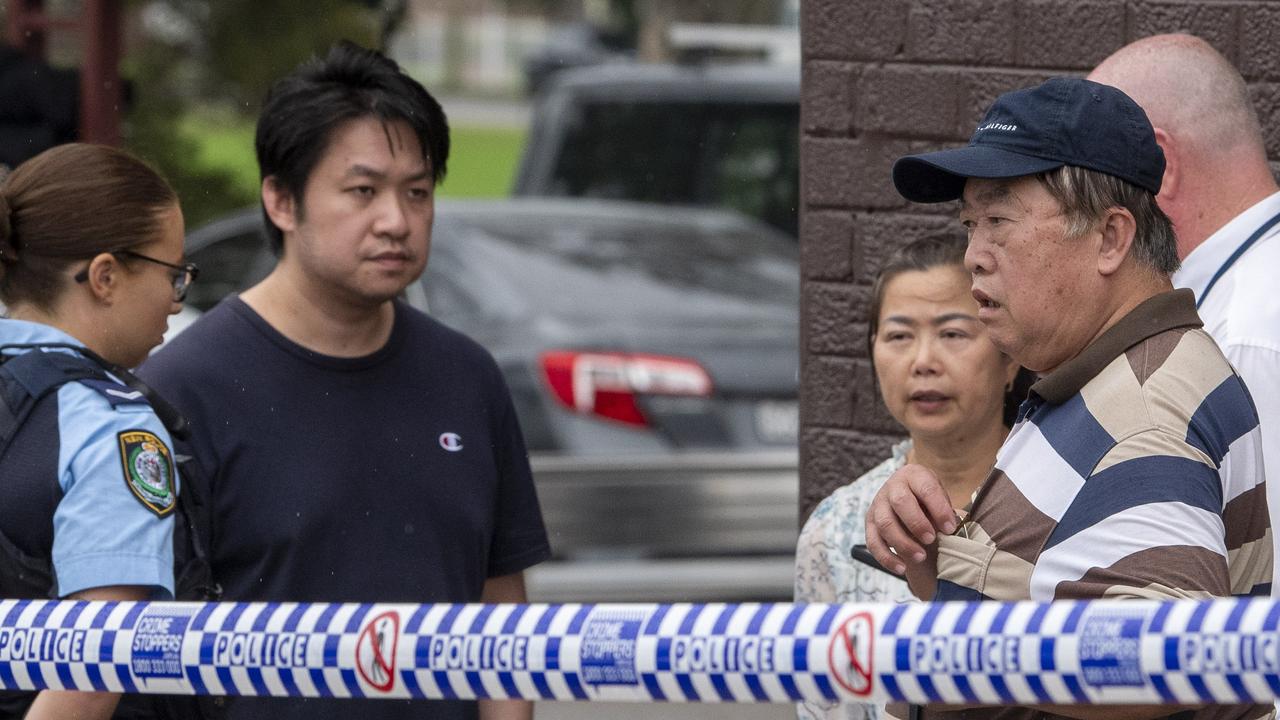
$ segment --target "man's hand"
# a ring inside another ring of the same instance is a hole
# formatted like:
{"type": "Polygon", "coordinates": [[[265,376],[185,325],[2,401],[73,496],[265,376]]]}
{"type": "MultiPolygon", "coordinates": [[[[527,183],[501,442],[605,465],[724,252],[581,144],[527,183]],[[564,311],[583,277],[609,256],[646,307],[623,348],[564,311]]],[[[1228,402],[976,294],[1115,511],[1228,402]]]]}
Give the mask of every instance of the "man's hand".
{"type": "Polygon", "coordinates": [[[866,545],[880,563],[889,569],[906,576],[914,594],[923,599],[930,597],[936,584],[936,559],[934,552],[938,535],[953,533],[958,523],[949,496],[935,475],[925,467],[918,465],[907,465],[894,473],[873,499],[866,518],[866,545]]]}

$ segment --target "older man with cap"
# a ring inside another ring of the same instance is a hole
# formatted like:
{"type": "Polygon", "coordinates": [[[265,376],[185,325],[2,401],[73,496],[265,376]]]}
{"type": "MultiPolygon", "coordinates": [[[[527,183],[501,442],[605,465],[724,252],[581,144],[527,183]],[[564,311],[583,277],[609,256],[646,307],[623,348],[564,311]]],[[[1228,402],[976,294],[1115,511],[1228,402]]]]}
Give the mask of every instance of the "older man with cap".
{"type": "MultiPolygon", "coordinates": [[[[1271,577],[1272,550],[1257,416],[1245,385],[1203,328],[1190,290],[1173,290],[1169,276],[1178,266],[1172,223],[1155,203],[1166,163],[1148,118],[1130,98],[1114,88],[1077,78],[1058,78],[998,97],[965,148],[900,158],[893,169],[899,193],[918,203],[961,199],[960,219],[970,235],[966,260],[981,318],[997,347],[1040,375],[990,473],[960,518],[930,470],[907,465],[885,484],[868,513],[867,544],[881,563],[907,575],[915,595],[934,600],[1051,600],[1071,598],[1167,598],[1267,594],[1271,577]]],[[[964,710],[965,717],[1158,717],[1176,708],[1073,707],[964,710]]],[[[1203,708],[1194,717],[1255,718],[1272,712],[1270,704],[1203,708]]]]}

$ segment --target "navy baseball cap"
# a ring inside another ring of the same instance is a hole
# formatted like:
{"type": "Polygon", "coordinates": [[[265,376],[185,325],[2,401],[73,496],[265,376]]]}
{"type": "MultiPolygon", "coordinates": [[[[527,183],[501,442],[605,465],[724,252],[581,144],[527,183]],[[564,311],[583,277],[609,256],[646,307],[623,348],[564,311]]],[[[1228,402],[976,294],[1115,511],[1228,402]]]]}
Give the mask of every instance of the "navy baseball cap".
{"type": "Polygon", "coordinates": [[[1036,87],[1009,92],[998,97],[976,129],[967,147],[902,157],[892,167],[893,182],[900,194],[911,201],[927,203],[960,199],[967,178],[1013,178],[1041,173],[1071,164],[1111,175],[1158,194],[1166,162],[1146,113],[1128,96],[1116,88],[1079,78],[1056,77],[1036,87]]]}

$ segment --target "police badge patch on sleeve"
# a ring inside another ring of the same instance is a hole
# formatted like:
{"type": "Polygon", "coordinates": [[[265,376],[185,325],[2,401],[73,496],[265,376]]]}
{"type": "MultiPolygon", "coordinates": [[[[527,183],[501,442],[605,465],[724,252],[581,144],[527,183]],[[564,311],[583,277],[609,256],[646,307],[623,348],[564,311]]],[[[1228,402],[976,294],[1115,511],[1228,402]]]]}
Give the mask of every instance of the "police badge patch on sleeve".
{"type": "Polygon", "coordinates": [[[130,490],[142,504],[157,515],[163,517],[174,509],[176,502],[176,491],[174,479],[174,465],[169,449],[155,434],[142,430],[129,430],[118,433],[118,437],[125,481],[130,490]]]}

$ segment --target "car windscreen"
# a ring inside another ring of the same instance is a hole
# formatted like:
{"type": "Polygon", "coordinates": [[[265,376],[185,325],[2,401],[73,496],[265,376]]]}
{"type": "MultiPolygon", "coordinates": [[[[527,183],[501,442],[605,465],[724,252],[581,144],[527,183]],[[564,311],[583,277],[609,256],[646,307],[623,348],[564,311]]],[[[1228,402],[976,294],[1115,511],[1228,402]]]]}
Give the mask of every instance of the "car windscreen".
{"type": "Polygon", "coordinates": [[[630,305],[636,302],[688,306],[695,298],[707,311],[723,302],[794,309],[798,294],[798,261],[795,243],[765,226],[733,222],[661,221],[653,219],[622,221],[605,217],[566,217],[555,214],[468,213],[466,217],[440,218],[437,225],[432,262],[450,263],[448,255],[492,277],[485,290],[491,301],[510,293],[520,304],[535,303],[556,314],[572,314],[582,303],[595,304],[594,312],[605,312],[603,305],[630,305]]]}
{"type": "Polygon", "coordinates": [[[552,195],[727,207],[762,220],[795,236],[797,228],[798,186],[798,106],[793,103],[676,103],[595,101],[581,105],[570,120],[549,189],[552,195]]]}

